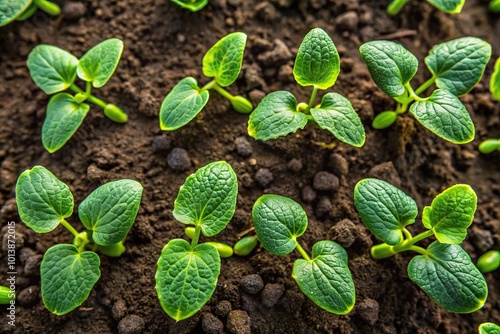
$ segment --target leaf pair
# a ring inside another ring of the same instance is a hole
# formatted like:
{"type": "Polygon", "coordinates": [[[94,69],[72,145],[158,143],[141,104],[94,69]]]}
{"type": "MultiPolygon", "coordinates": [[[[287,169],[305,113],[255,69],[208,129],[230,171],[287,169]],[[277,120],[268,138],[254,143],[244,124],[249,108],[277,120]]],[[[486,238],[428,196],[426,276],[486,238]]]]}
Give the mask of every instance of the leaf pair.
{"type": "MultiPolygon", "coordinates": [[[[196,245],[198,236],[194,235],[193,245],[182,239],[173,239],[163,248],[155,277],[158,296],[163,309],[171,317],[178,321],[190,317],[202,308],[211,297],[216,287],[218,277],[220,273],[221,260],[216,248],[208,243],[196,245]]],[[[221,161],[209,164],[199,169],[187,178],[180,190],[174,204],[173,216],[183,224],[193,225],[206,236],[216,235],[224,229],[231,219],[235,211],[238,188],[236,175],[230,165],[225,162],[221,161]]]]}
{"type": "MultiPolygon", "coordinates": [[[[47,107],[47,113],[42,129],[42,143],[46,150],[52,153],[61,148],[77,130],[88,113],[90,106],[71,95],[63,92],[69,88],[78,92],[82,92],[74,83],[77,76],[82,80],[97,88],[103,87],[115,71],[123,51],[123,42],[113,37],[98,44],[85,53],[83,57],[79,60],[67,51],[51,45],[38,45],[29,54],[27,64],[31,76],[36,85],[49,95],[58,93],[51,98],[47,107]]],[[[105,109],[107,104],[91,96],[89,92],[85,98],[105,109]]]]}
{"type": "MultiPolygon", "coordinates": [[[[432,74],[432,78],[428,80],[429,87],[434,82],[438,88],[427,98],[421,98],[414,92],[409,83],[418,70],[418,59],[401,45],[391,41],[373,41],[363,44],[360,48],[361,55],[367,66],[373,79],[380,89],[393,98],[405,107],[397,113],[406,111],[407,104],[413,103],[410,108],[410,113],[425,127],[438,136],[453,143],[462,144],[472,141],[474,137],[474,125],[466,108],[456,96],[462,95],[470,91],[480,80],[491,55],[491,46],[486,42],[477,38],[469,37],[464,37],[435,45],[425,59],[425,63],[432,74]]],[[[390,126],[390,122],[378,128],[390,126]]]]}
{"type": "MultiPolygon", "coordinates": [[[[320,105],[316,107],[309,105],[303,113],[293,94],[286,91],[272,92],[264,98],[250,116],[248,124],[248,134],[257,140],[267,140],[285,136],[305,127],[308,122],[315,122],[319,127],[328,131],[341,141],[360,148],[365,142],[365,134],[363,126],[357,114],[349,101],[338,93],[329,93],[324,95],[320,105]]],[[[324,30],[317,28],[310,31],[303,40],[298,51],[293,70],[295,80],[302,86],[313,86],[313,95],[310,104],[314,102],[315,93],[319,89],[328,89],[334,85],[340,72],[340,60],[339,55],[333,42],[324,30]]]]}
{"type": "Polygon", "coordinates": [[[38,8],[39,8],[51,15],[59,15],[61,11],[60,7],[56,4],[52,2],[45,0],[40,0],[36,1],[32,0],[0,0],[0,27],[8,24],[15,20],[24,20],[28,18],[35,13],[38,8]]]}
{"type": "Polygon", "coordinates": [[[203,74],[207,77],[215,79],[203,89],[199,87],[196,79],[189,77],[182,79],[165,98],[161,106],[159,116],[160,128],[165,131],[173,131],[185,125],[198,115],[208,101],[209,97],[209,89],[213,88],[224,94],[228,94],[227,98],[229,98],[234,107],[237,102],[235,98],[221,88],[232,84],[237,78],[241,70],[244,52],[247,38],[246,34],[239,32],[235,32],[226,36],[219,41],[207,51],[203,58],[203,74]]]}
{"type": "MultiPolygon", "coordinates": [[[[312,249],[312,258],[301,259],[295,260],[292,276],[296,281],[301,291],[320,307],[331,313],[340,314],[348,314],[352,309],[355,302],[355,288],[348,265],[347,253],[340,245],[332,241],[325,240],[315,243],[312,249]]],[[[306,230],[308,222],[306,214],[301,206],[291,199],[276,195],[263,195],[255,203],[252,212],[252,216],[257,236],[263,247],[270,252],[276,255],[285,255],[290,253],[296,248],[301,246],[296,241],[306,230]]]]}
{"type": "Polygon", "coordinates": [[[388,248],[394,253],[406,250],[413,250],[423,254],[414,257],[410,262],[408,269],[408,276],[419,286],[440,306],[450,311],[460,313],[468,313],[477,310],[484,304],[487,294],[487,285],[482,275],[476,268],[467,254],[459,245],[465,238],[467,234],[467,229],[472,223],[477,204],[477,197],[473,190],[467,185],[454,185],[435,197],[431,205],[425,207],[422,213],[422,222],[429,231],[421,235],[433,235],[438,239],[425,250],[412,245],[417,241],[424,238],[402,238],[406,233],[406,226],[413,224],[418,213],[418,209],[414,200],[399,189],[384,181],[376,179],[364,179],[357,183],[354,192],[354,202],[363,222],[374,235],[389,245],[393,246],[388,248]]]}
{"type": "MultiPolygon", "coordinates": [[[[87,299],[90,292],[100,275],[99,267],[100,263],[99,257],[96,253],[78,248],[74,245],[60,244],[51,247],[44,255],[41,267],[42,289],[42,297],[47,309],[56,314],[61,315],[69,312],[80,305],[87,299]]],[[[83,200],[79,207],[78,214],[83,224],[91,233],[92,242],[101,246],[111,246],[120,242],[125,238],[133,223],[138,211],[143,189],[140,183],[133,180],[124,179],[107,183],[99,187],[83,200]]],[[[41,166],[35,166],[30,170],[26,170],[19,176],[16,186],[16,200],[20,217],[25,224],[36,232],[45,233],[52,231],[60,224],[67,225],[66,219],[72,215],[74,207],[74,201],[73,196],[68,186],[59,180],[49,171],[41,166]]]]}

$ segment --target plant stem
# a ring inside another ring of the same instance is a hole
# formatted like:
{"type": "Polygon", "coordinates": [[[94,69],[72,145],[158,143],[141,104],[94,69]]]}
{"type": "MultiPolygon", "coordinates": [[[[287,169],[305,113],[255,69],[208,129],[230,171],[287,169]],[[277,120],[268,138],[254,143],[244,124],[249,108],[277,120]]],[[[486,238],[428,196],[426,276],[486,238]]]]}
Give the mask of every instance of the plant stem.
{"type": "Polygon", "coordinates": [[[424,239],[433,235],[433,230],[428,230],[423,232],[412,238],[409,231],[405,232],[406,228],[402,231],[408,239],[407,239],[403,241],[396,245],[392,246],[385,243],[372,246],[371,250],[371,254],[374,259],[381,259],[389,257],[394,255],[397,253],[410,250],[426,255],[425,254],[429,253],[423,248],[418,246],[414,246],[414,244],[424,239]]]}
{"type": "Polygon", "coordinates": [[[201,91],[209,90],[213,88],[214,88],[215,84],[216,86],[217,84],[215,80],[213,80],[211,81],[204,86],[198,91],[202,92],[201,91]]]}
{"type": "Polygon", "coordinates": [[[433,85],[437,77],[433,76],[432,77],[422,84],[415,92],[416,95],[420,95],[422,93],[431,86],[433,85]]]}
{"type": "Polygon", "coordinates": [[[308,261],[312,261],[311,260],[309,256],[306,252],[297,241],[296,246],[296,250],[300,253],[302,257],[308,261]]]}
{"type": "Polygon", "coordinates": [[[409,96],[412,100],[415,100],[421,102],[425,101],[429,98],[421,98],[415,93],[413,89],[409,83],[408,83],[404,85],[408,92],[409,96]]]}
{"type": "Polygon", "coordinates": [[[310,114],[310,110],[313,106],[318,90],[318,88],[315,84],[313,87],[313,90],[308,104],[306,110],[305,108],[304,112],[306,115],[310,114]]]}
{"type": "Polygon", "coordinates": [[[86,87],[85,94],[88,96],[92,95],[91,94],[92,85],[90,81],[86,81],[86,87]]]}
{"type": "Polygon", "coordinates": [[[387,12],[389,15],[393,15],[393,16],[398,14],[402,8],[409,0],[393,0],[389,5],[387,8],[387,12]]]}
{"type": "MultiPolygon", "coordinates": [[[[98,106],[103,109],[106,107],[107,103],[102,100],[101,100],[90,94],[88,94],[87,98],[88,101],[98,106]]],[[[75,92],[76,93],[82,93],[87,95],[87,93],[85,92],[81,89],[75,84],[73,82],[69,88],[75,92]]]]}
{"type": "Polygon", "coordinates": [[[64,219],[62,219],[60,223],[74,235],[75,237],[79,237],[79,232],[73,227],[64,219]]]}
{"type": "Polygon", "coordinates": [[[199,238],[201,231],[201,225],[196,225],[195,228],[195,232],[191,243],[191,247],[193,248],[198,244],[199,238]]]}
{"type": "Polygon", "coordinates": [[[234,96],[232,95],[226,90],[220,86],[216,83],[215,83],[212,88],[216,91],[221,95],[230,101],[234,99],[234,96]]]}
{"type": "Polygon", "coordinates": [[[49,14],[50,15],[56,16],[60,14],[62,12],[61,11],[60,7],[56,4],[52,2],[45,0],[34,0],[34,4],[43,11],[49,14]]]}

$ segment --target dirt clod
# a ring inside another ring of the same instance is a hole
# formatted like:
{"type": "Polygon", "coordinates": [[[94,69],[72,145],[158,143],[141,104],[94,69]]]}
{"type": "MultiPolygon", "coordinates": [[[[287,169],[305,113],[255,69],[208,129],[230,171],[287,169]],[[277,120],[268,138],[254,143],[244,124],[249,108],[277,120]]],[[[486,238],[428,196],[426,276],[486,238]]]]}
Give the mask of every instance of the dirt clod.
{"type": "Polygon", "coordinates": [[[210,334],[218,334],[222,333],[224,329],[224,325],[221,320],[217,318],[217,317],[210,313],[205,313],[202,318],[202,328],[205,333],[210,334]]]}
{"type": "Polygon", "coordinates": [[[114,304],[112,308],[112,315],[114,320],[118,321],[122,319],[125,315],[127,310],[126,302],[124,300],[120,299],[119,298],[114,304]]]}
{"type": "Polygon", "coordinates": [[[374,325],[378,320],[379,316],[379,303],[375,300],[367,298],[356,305],[356,309],[358,314],[361,319],[370,325],[374,325]]]}
{"type": "Polygon", "coordinates": [[[227,320],[227,329],[230,333],[235,334],[250,334],[251,332],[250,322],[250,318],[246,312],[242,310],[234,310],[229,313],[227,320]]]}
{"type": "Polygon", "coordinates": [[[143,318],[139,316],[135,315],[129,315],[119,321],[118,326],[118,330],[119,334],[138,334],[143,332],[145,324],[145,322],[143,318]]]}
{"type": "Polygon", "coordinates": [[[258,294],[264,287],[264,283],[260,275],[255,274],[251,274],[243,277],[240,281],[240,286],[242,290],[250,294],[258,294]]]}
{"type": "Polygon", "coordinates": [[[87,8],[84,3],[78,2],[68,2],[66,3],[65,3],[62,9],[62,15],[64,19],[71,21],[75,21],[79,19],[84,16],[87,12],[87,8]]]}
{"type": "Polygon", "coordinates": [[[28,258],[25,262],[24,271],[26,275],[40,275],[39,270],[40,272],[40,265],[43,258],[43,256],[39,254],[37,254],[28,258]]]}
{"type": "Polygon", "coordinates": [[[354,11],[349,11],[339,15],[336,19],[336,23],[338,28],[342,30],[353,31],[358,28],[357,27],[359,22],[359,18],[357,13],[354,11]]]}
{"type": "Polygon", "coordinates": [[[329,167],[331,170],[335,175],[344,176],[348,174],[349,170],[349,165],[348,161],[340,154],[338,153],[334,153],[330,155],[329,160],[329,167]]]}
{"type": "Polygon", "coordinates": [[[333,191],[338,189],[340,184],[339,178],[335,175],[331,173],[325,171],[321,171],[321,172],[316,173],[313,180],[313,187],[315,190],[322,191],[333,191]]]}
{"type": "Polygon", "coordinates": [[[301,160],[296,158],[294,158],[290,160],[287,165],[287,169],[293,172],[298,172],[302,170],[303,166],[303,164],[301,160]]]}
{"type": "Polygon", "coordinates": [[[153,151],[156,153],[170,150],[172,145],[171,139],[165,136],[156,136],[153,140],[152,145],[153,151]]]}
{"type": "Polygon", "coordinates": [[[219,302],[216,307],[215,312],[216,315],[221,318],[224,318],[231,312],[232,308],[231,302],[227,300],[223,300],[219,302]]]}
{"type": "Polygon", "coordinates": [[[191,161],[189,156],[186,150],[182,148],[175,148],[168,154],[167,159],[167,163],[169,167],[173,170],[177,172],[181,172],[185,171],[191,167],[191,161]]]}
{"type": "Polygon", "coordinates": [[[332,211],[332,205],[333,207],[331,200],[327,197],[322,196],[324,197],[321,197],[317,204],[315,209],[315,213],[316,217],[320,218],[325,216],[332,211]]]}
{"type": "Polygon", "coordinates": [[[337,242],[346,248],[351,246],[355,242],[356,238],[356,226],[351,220],[347,219],[343,219],[331,228],[331,235],[332,233],[331,239],[337,242]]]}
{"type": "Polygon", "coordinates": [[[307,185],[301,189],[301,196],[302,200],[306,203],[312,203],[316,198],[317,194],[316,192],[311,186],[307,185]]]}
{"type": "Polygon", "coordinates": [[[19,304],[23,306],[27,306],[32,305],[36,300],[37,302],[40,292],[40,287],[35,285],[24,289],[19,292],[16,297],[16,301],[20,303],[19,304]]]}
{"type": "Polygon", "coordinates": [[[269,283],[265,285],[263,291],[262,289],[261,297],[263,305],[270,308],[274,306],[279,300],[283,295],[285,289],[283,285],[278,283],[269,283]]]}
{"type": "Polygon", "coordinates": [[[273,173],[270,170],[266,168],[262,168],[257,171],[255,175],[255,179],[259,185],[263,186],[261,187],[266,187],[271,184],[271,183],[274,179],[273,173]]]}
{"type": "Polygon", "coordinates": [[[253,151],[251,143],[250,143],[246,137],[242,136],[236,138],[234,142],[236,146],[237,153],[241,156],[243,157],[247,157],[251,156],[253,151]]]}

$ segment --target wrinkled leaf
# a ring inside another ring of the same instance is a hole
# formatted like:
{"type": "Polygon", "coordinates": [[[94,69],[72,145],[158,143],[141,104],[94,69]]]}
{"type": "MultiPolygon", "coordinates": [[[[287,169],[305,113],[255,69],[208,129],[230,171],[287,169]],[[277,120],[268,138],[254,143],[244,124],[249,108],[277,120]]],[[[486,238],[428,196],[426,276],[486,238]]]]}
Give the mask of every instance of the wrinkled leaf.
{"type": "Polygon", "coordinates": [[[81,79],[92,83],[93,87],[98,88],[104,86],[116,70],[119,61],[123,52],[123,43],[120,39],[112,38],[104,41],[96,45],[86,52],[80,59],[77,69],[77,76],[81,79]]]}
{"type": "Polygon", "coordinates": [[[458,245],[454,245],[440,244],[437,240],[427,248],[428,254],[414,257],[410,262],[408,268],[408,274],[410,278],[428,294],[430,298],[440,306],[449,311],[459,313],[470,313],[479,309],[484,305],[488,292],[487,284],[483,276],[472,262],[468,254],[458,245]]]}
{"type": "Polygon", "coordinates": [[[465,3],[465,0],[426,0],[437,8],[447,13],[452,14],[456,14],[460,13],[465,3]]]}
{"type": "Polygon", "coordinates": [[[18,17],[24,12],[26,11],[32,2],[32,0],[0,0],[0,9],[1,7],[0,16],[0,27],[4,26],[13,21],[18,17]]]}
{"type": "Polygon", "coordinates": [[[493,323],[482,323],[479,327],[479,334],[500,334],[500,326],[497,325],[493,323]]]}
{"type": "Polygon", "coordinates": [[[87,229],[93,231],[92,238],[95,243],[102,246],[107,246],[115,244],[119,242],[125,238],[135,220],[139,207],[142,195],[143,189],[142,185],[136,181],[128,179],[124,179],[106,183],[96,189],[82,201],[78,209],[78,214],[81,221],[87,229]]]}
{"type": "Polygon", "coordinates": [[[408,224],[413,224],[418,213],[417,205],[414,200],[399,189],[387,182],[381,180],[368,178],[358,182],[354,191],[354,202],[362,220],[371,232],[378,238],[390,245],[395,245],[403,241],[403,230],[408,224]]]}
{"type": "Polygon", "coordinates": [[[48,310],[58,315],[66,314],[82,304],[88,297],[90,292],[100,276],[100,261],[99,257],[96,253],[89,251],[79,253],[75,245],[59,244],[48,249],[43,258],[40,269],[41,275],[41,290],[43,302],[48,310]]]}
{"type": "Polygon", "coordinates": [[[201,309],[210,299],[216,287],[218,277],[220,273],[220,258],[218,252],[213,246],[205,244],[198,245],[193,249],[187,241],[180,239],[175,239],[170,241],[163,249],[160,257],[158,263],[157,271],[155,276],[156,282],[156,289],[161,306],[168,315],[177,321],[185,319],[191,316],[201,309]]]}
{"type": "Polygon", "coordinates": [[[41,166],[35,166],[30,170],[26,170],[19,176],[16,186],[16,201],[20,218],[28,227],[32,228],[35,232],[42,233],[50,232],[58,226],[60,222],[71,215],[73,211],[74,203],[73,196],[68,186],[59,180],[48,170],[41,166]]]}
{"type": "Polygon", "coordinates": [[[213,236],[223,230],[229,222],[234,214],[236,204],[238,188],[237,179],[236,175],[230,165],[223,161],[211,163],[198,169],[195,173],[190,175],[181,187],[174,204],[173,216],[179,221],[185,224],[193,224],[197,226],[201,226],[202,233],[206,236],[213,236]]]}
{"type": "Polygon", "coordinates": [[[262,195],[255,203],[252,210],[252,216],[257,236],[263,247],[270,252],[277,255],[284,255],[288,254],[294,250],[297,244],[296,239],[304,233],[307,227],[307,216],[302,207],[296,202],[289,198],[277,195],[262,195]]]}
{"type": "Polygon", "coordinates": [[[490,80],[489,88],[492,95],[495,100],[500,101],[500,58],[498,58],[495,63],[494,70],[494,71],[490,80]]]}
{"type": "Polygon", "coordinates": [[[332,241],[319,241],[313,246],[311,261],[299,259],[295,261],[292,275],[297,282],[302,292],[312,300],[315,304],[329,312],[343,315],[348,313],[353,309],[355,302],[355,289],[353,280],[348,266],[347,253],[340,245],[332,241]]]}

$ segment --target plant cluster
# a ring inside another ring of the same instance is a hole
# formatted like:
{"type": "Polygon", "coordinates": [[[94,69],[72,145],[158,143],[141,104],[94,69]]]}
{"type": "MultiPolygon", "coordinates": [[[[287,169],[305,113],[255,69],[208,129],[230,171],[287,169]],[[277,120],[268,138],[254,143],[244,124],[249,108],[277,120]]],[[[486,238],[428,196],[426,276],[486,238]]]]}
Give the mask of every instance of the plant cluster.
{"type": "Polygon", "coordinates": [[[47,0],[0,0],[0,6],[1,10],[0,15],[0,27],[8,24],[15,20],[21,21],[29,18],[39,9],[51,15],[56,16],[60,14],[61,10],[59,6],[55,3],[47,0]]]}
{"type": "Polygon", "coordinates": [[[96,251],[108,256],[120,256],[125,250],[123,242],[136,218],[142,195],[143,188],[137,181],[126,179],[109,182],[97,188],[82,201],[78,209],[78,215],[86,230],[79,232],[66,220],[72,215],[74,208],[74,199],[69,187],[58,179],[48,170],[41,166],[35,166],[30,170],[26,170],[19,176],[16,186],[16,200],[20,218],[25,224],[37,233],[47,233],[62,225],[75,236],[72,244],[60,244],[50,247],[44,254],[40,269],[41,275],[41,291],[43,302],[48,310],[58,315],[66,314],[82,304],[88,297],[94,285],[100,277],[100,259],[96,251]]]}
{"type": "Polygon", "coordinates": [[[57,47],[43,44],[35,47],[30,53],[27,60],[27,66],[31,76],[36,85],[49,95],[54,94],[48,103],[46,117],[42,127],[42,144],[47,151],[52,153],[58,150],[70,139],[80,126],[91,107],[86,102],[92,103],[103,109],[105,116],[118,123],[125,123],[128,119],[127,115],[115,105],[103,101],[91,94],[92,87],[99,88],[105,85],[115,71],[123,51],[123,42],[115,37],[104,41],[91,48],[79,59],[68,52],[57,47]],[[85,90],[80,89],[75,83],[76,76],[85,82],[85,90]],[[68,88],[76,94],[74,95],[64,92],[68,88]]]}
{"type": "MultiPolygon", "coordinates": [[[[465,3],[465,0],[427,0],[431,5],[444,12],[450,14],[456,14],[460,13],[465,3]]],[[[390,15],[396,15],[400,12],[403,7],[410,0],[393,0],[389,5],[386,12],[390,15]]],[[[497,0],[492,0],[495,1],[497,0]]]]}

